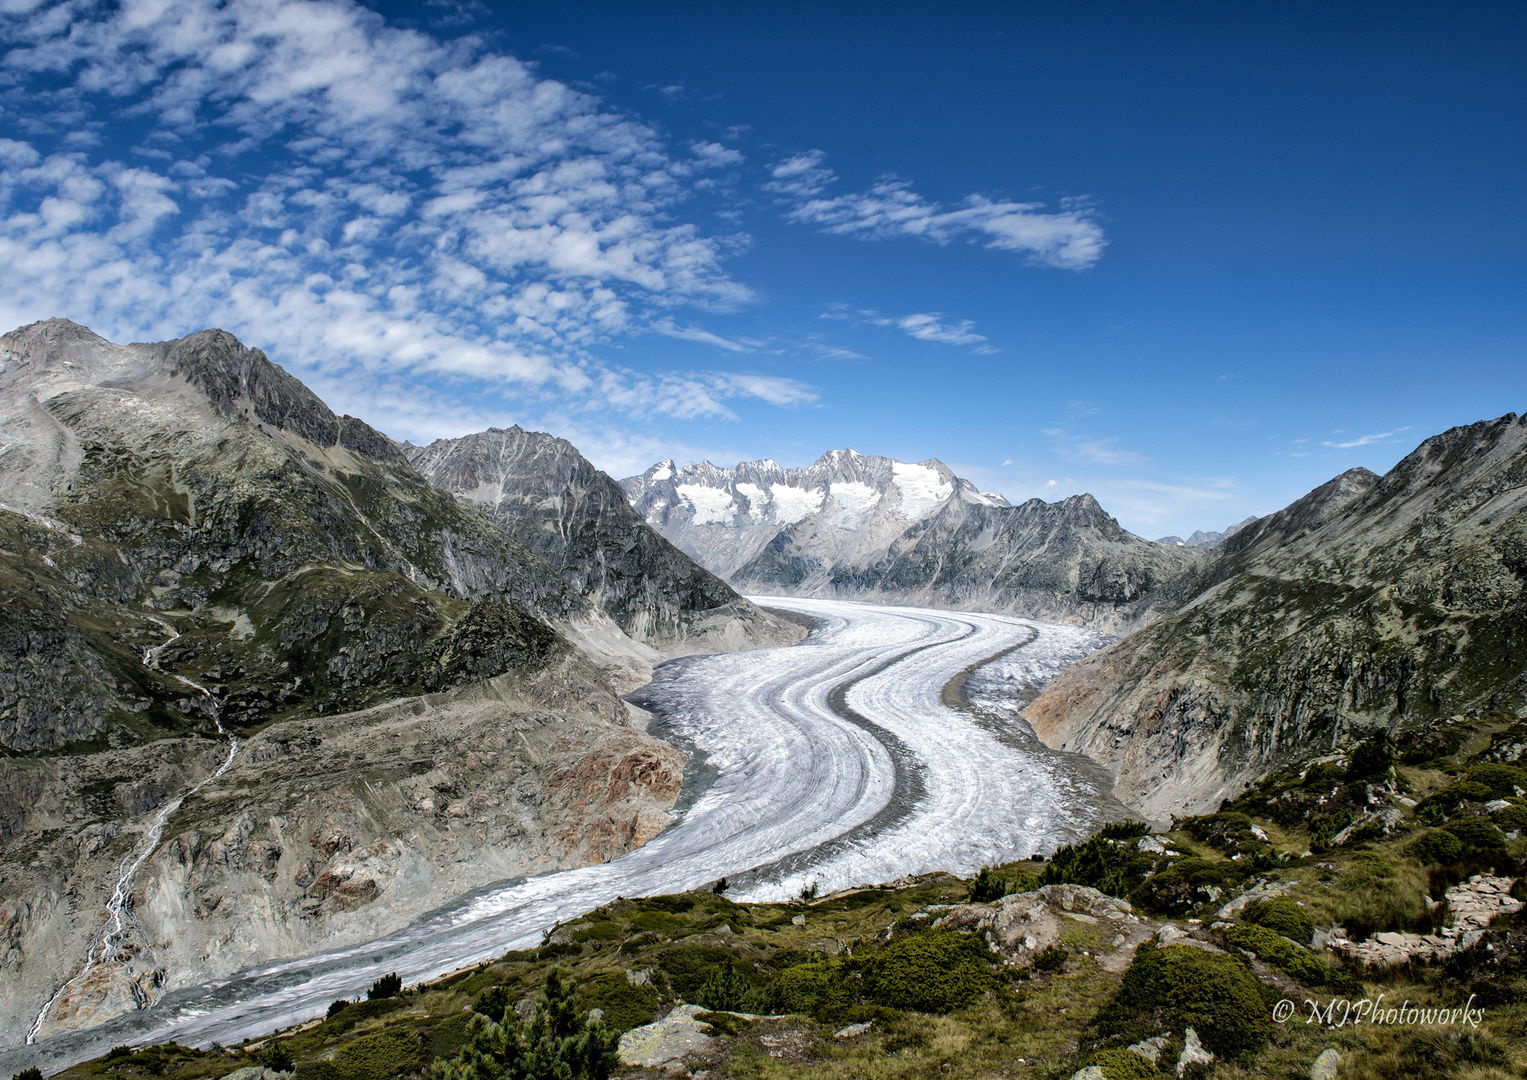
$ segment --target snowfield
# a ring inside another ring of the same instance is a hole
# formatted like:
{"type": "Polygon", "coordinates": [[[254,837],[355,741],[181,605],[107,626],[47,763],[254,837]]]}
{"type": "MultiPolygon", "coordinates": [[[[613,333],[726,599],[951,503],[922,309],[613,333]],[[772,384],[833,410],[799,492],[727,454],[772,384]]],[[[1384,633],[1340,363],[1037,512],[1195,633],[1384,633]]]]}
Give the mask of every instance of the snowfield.
{"type": "Polygon", "coordinates": [[[937,869],[969,874],[982,866],[1048,851],[1087,834],[1112,804],[1098,790],[1097,774],[1021,735],[1022,725],[946,700],[951,680],[1006,652],[995,686],[1017,672],[1025,682],[1045,679],[1096,645],[1095,632],[1005,616],[762,596],[754,602],[815,620],[812,636],[795,647],[673,660],[633,700],[658,716],[658,731],[697,751],[682,819],[650,843],[614,862],[502,884],[461,900],[371,944],[264,967],[227,982],[167,994],[156,1006],[83,1033],[58,1036],[29,1048],[49,1072],[124,1042],[232,1043],[323,1013],[330,1001],[362,992],[379,974],[395,971],[409,984],[541,942],[543,931],[616,898],[684,891],[729,877],[735,900],[786,900],[814,881],[822,892],[937,869]]]}

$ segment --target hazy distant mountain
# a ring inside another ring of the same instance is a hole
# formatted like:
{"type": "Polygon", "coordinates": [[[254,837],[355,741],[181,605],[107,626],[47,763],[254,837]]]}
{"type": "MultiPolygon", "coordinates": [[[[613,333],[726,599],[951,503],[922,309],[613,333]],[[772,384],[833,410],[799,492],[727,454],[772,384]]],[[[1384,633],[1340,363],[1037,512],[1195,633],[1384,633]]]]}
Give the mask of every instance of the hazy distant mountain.
{"type": "Polygon", "coordinates": [[[1206,531],[1195,531],[1186,540],[1174,535],[1159,538],[1156,542],[1163,545],[1214,548],[1226,539],[1258,519],[1254,516],[1249,516],[1241,521],[1226,527],[1223,532],[1206,531]]]}
{"type": "Polygon", "coordinates": [[[786,469],[770,459],[725,469],[706,463],[680,468],[667,460],[622,483],[638,512],[669,539],[744,592],[854,598],[1011,611],[1049,618],[1075,619],[1117,631],[1144,612],[1159,586],[1198,567],[1205,557],[1198,550],[1163,547],[1127,533],[1086,494],[1051,504],[1035,499],[1016,507],[1000,496],[983,493],[936,460],[913,464],[836,449],[806,469],[786,469]]]}
{"type": "Polygon", "coordinates": [[[1370,728],[1394,729],[1461,712],[1523,709],[1527,695],[1527,420],[1511,414],[1430,437],[1382,478],[1362,468],[1346,472],[1277,513],[1258,519],[1218,546],[1175,612],[1071,667],[1025,712],[1046,742],[1089,755],[1117,773],[1119,798],[1155,816],[1209,809],[1282,761],[1312,754],[1370,728]]]}

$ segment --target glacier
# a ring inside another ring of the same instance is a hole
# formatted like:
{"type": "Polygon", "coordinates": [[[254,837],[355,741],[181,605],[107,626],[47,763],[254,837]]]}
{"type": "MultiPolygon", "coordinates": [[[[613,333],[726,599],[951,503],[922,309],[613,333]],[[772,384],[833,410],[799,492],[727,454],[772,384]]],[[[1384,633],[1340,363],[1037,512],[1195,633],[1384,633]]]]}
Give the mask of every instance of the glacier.
{"type": "Polygon", "coordinates": [[[813,623],[811,636],[793,647],[684,658],[659,666],[652,683],[631,698],[655,716],[656,730],[694,750],[688,806],[678,821],[648,844],[610,863],[501,883],[428,914],[405,929],[363,945],[264,966],[222,983],[171,992],[152,1007],[84,1032],[55,1036],[28,1048],[26,1063],[13,1051],[0,1051],[0,1071],[36,1061],[50,1072],[123,1043],[232,1044],[323,1013],[335,998],[356,996],[381,974],[396,971],[410,984],[542,942],[543,932],[621,896],[655,895],[704,887],[724,876],[736,883],[733,898],[756,902],[789,899],[811,883],[824,892],[939,869],[968,876],[981,866],[1044,853],[1089,834],[1101,820],[1126,813],[1106,793],[1106,780],[1080,760],[1048,750],[1013,724],[950,697],[947,687],[995,658],[1028,680],[1048,678],[1098,641],[1094,631],[1001,615],[794,598],[756,597],[755,602],[813,623]]]}

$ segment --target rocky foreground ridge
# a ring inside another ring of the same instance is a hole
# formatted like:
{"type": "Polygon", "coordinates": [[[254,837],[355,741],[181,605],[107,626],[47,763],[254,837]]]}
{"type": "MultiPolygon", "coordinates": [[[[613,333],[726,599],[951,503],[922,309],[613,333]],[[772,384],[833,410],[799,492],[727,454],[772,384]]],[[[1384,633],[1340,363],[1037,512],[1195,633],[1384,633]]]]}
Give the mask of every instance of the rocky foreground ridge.
{"type": "Polygon", "coordinates": [[[177,987],[341,940],[368,940],[469,889],[514,875],[609,860],[662,830],[681,785],[685,756],[646,733],[617,692],[644,678],[659,653],[620,630],[564,553],[620,567],[604,579],[639,582],[611,609],[655,639],[704,623],[716,648],[790,635],[676,552],[610,535],[528,547],[498,518],[428,483],[395,442],[353,417],[338,415],[262,353],[215,329],[170,342],[118,346],[67,320],[46,320],[0,337],[0,1037],[18,1044],[41,1015],[41,1034],[90,1025],[177,987]]]}
{"type": "Polygon", "coordinates": [[[841,450],[828,452],[807,469],[785,469],[772,460],[745,462],[727,470],[705,463],[679,468],[668,460],[621,482],[636,509],[652,526],[702,564],[746,592],[864,600],[1006,612],[1121,632],[1147,616],[1165,585],[1199,568],[1209,559],[1203,549],[1155,544],[1127,532],[1087,494],[1048,504],[1037,498],[1013,507],[1002,496],[983,493],[936,460],[913,464],[841,450]]]}
{"type": "Polygon", "coordinates": [[[1521,713],[1527,700],[1527,421],[1511,414],[1430,437],[1382,478],[1362,468],[1344,473],[1288,507],[1242,528],[1215,548],[1213,560],[1173,587],[1180,600],[1175,611],[1064,671],[1024,713],[1038,734],[1052,746],[1088,755],[1115,773],[1117,797],[1153,817],[1209,810],[1286,761],[1307,759],[1377,729],[1402,734],[1440,716],[1521,713]]]}
{"type": "MultiPolygon", "coordinates": [[[[778,904],[735,903],[724,885],[679,895],[619,899],[548,930],[542,944],[388,996],[332,1004],[323,1017],[231,1047],[125,1049],[66,1070],[67,1080],[273,1080],[239,1071],[281,1064],[302,1080],[356,1080],[432,1073],[475,1080],[505,1073],[531,1049],[571,1057],[599,1049],[607,1074],[624,1080],[765,1074],[787,1080],[837,1076],[1033,1076],[1056,1080],[1357,1076],[1435,1080],[1493,1080],[1519,1076],[1527,1063],[1521,1033],[1527,1020],[1527,926],[1523,926],[1527,771],[1499,760],[1521,754],[1522,724],[1433,723],[1399,746],[1379,738],[1301,769],[1281,771],[1223,812],[1180,820],[1163,833],[1140,823],[1114,823],[1083,844],[962,879],[937,873],[778,904]],[[559,1044],[543,1036],[549,1016],[571,1037],[559,1044]]],[[[21,1067],[28,1059],[0,1051],[0,1067],[21,1067]]]]}

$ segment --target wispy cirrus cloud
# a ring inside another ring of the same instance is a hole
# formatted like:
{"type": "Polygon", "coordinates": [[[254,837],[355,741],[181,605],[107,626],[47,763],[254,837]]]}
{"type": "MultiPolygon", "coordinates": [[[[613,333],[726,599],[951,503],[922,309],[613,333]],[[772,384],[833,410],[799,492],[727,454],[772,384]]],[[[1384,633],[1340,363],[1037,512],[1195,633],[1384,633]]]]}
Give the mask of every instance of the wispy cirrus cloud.
{"type": "MultiPolygon", "coordinates": [[[[615,410],[635,415],[728,416],[736,398],[791,405],[813,400],[813,391],[789,379],[718,372],[639,373],[597,358],[596,347],[652,329],[738,351],[747,346],[674,321],[675,308],[726,311],[754,301],[722,265],[747,237],[706,234],[678,213],[716,170],[741,164],[741,154],[717,142],[695,142],[675,153],[652,128],[469,38],[446,41],[395,26],[352,0],[128,0],[115,6],[57,3],[11,5],[1,13],[0,152],[0,261],[7,267],[0,322],[8,326],[53,314],[65,314],[119,340],[175,336],[214,324],[269,349],[303,377],[333,389],[339,403],[373,396],[399,379],[475,380],[540,413],[615,410]]],[[[417,414],[399,434],[430,434],[417,414]]]]}
{"type": "Polygon", "coordinates": [[[1347,449],[1365,446],[1385,441],[1411,429],[1409,425],[1388,432],[1366,435],[1347,441],[1324,441],[1323,446],[1341,449],[1347,449]]]}
{"type": "Polygon", "coordinates": [[[833,305],[820,316],[826,319],[846,321],[859,325],[869,325],[898,328],[915,339],[934,343],[961,346],[976,346],[971,351],[983,354],[991,354],[1000,351],[987,344],[988,338],[974,331],[975,323],[970,319],[947,320],[941,312],[915,313],[899,316],[887,316],[870,309],[853,310],[844,305],[833,305]]]}
{"type": "Polygon", "coordinates": [[[941,314],[936,312],[905,315],[891,321],[914,339],[952,345],[979,345],[987,341],[986,337],[973,331],[974,323],[967,319],[945,323],[941,314]]]}
{"type": "Polygon", "coordinates": [[[777,161],[765,186],[787,205],[786,218],[797,223],[817,225],[825,232],[867,239],[885,239],[910,235],[943,245],[960,235],[991,248],[1025,254],[1034,264],[1081,271],[1100,260],[1107,242],[1085,201],[1069,200],[1056,212],[1046,212],[1043,204],[992,200],[974,193],[950,209],[919,196],[906,180],[884,178],[865,192],[843,195],[828,194],[839,178],[825,164],[826,154],[816,149],[777,161]]]}

